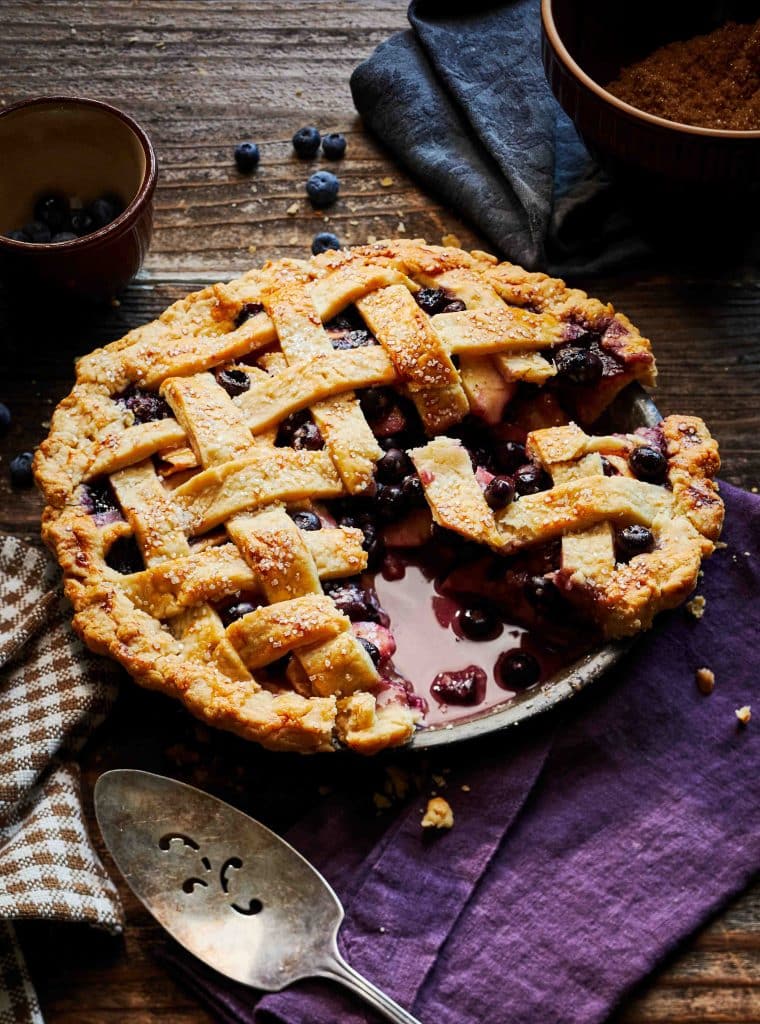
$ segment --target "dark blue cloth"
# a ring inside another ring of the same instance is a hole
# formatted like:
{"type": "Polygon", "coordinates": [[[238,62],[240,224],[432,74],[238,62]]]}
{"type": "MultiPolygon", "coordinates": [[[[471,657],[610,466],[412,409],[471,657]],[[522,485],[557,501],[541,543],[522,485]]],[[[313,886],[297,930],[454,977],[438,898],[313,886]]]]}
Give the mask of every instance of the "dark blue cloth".
{"type": "Polygon", "coordinates": [[[366,125],[418,179],[476,225],[502,255],[529,268],[545,268],[560,274],[589,274],[642,261],[651,252],[649,244],[634,230],[632,217],[612,185],[588,155],[571,122],[551,95],[541,62],[539,0],[516,0],[512,3],[457,5],[457,14],[448,10],[450,5],[416,0],[409,8],[412,30],[398,34],[381,44],[369,59],[357,67],[350,81],[355,104],[366,125]]]}

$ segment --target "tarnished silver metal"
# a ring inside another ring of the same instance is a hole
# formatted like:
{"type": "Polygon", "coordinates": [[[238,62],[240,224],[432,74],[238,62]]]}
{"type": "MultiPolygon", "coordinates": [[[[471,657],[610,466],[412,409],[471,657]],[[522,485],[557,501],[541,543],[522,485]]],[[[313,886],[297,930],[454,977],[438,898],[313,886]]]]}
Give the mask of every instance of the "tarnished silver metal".
{"type": "MultiPolygon", "coordinates": [[[[596,681],[629,650],[632,640],[609,643],[589,653],[557,673],[535,690],[528,690],[502,705],[495,705],[446,725],[419,729],[409,743],[414,748],[427,748],[445,745],[486,735],[507,728],[554,707],[596,681]]],[[[632,384],[618,395],[606,415],[612,429],[621,432],[631,432],[640,427],[656,425],[662,419],[658,409],[647,393],[638,384],[632,384]]]]}
{"type": "Polygon", "coordinates": [[[109,852],[135,894],[168,932],[195,956],[225,976],[264,991],[278,991],[297,980],[318,976],[340,982],[395,1024],[421,1024],[342,959],[337,947],[337,934],[345,912],[329,884],[298,852],[269,829],[229,805],[193,787],[144,771],[116,770],[101,775],[95,787],[95,813],[109,852]]]}

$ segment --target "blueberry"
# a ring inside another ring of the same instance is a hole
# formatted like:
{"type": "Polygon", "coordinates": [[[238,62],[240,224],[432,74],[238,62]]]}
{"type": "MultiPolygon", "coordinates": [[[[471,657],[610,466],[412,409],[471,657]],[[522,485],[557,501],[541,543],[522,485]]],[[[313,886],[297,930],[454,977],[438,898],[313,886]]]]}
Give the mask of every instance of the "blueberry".
{"type": "Polygon", "coordinates": [[[466,310],[466,304],[463,300],[455,299],[446,303],[446,305],[441,309],[441,313],[446,314],[460,312],[466,310]]]}
{"type": "Polygon", "coordinates": [[[22,242],[30,242],[31,240],[24,230],[14,229],[5,233],[5,237],[12,240],[22,242]]]}
{"type": "Polygon", "coordinates": [[[322,139],[322,151],[325,157],[332,160],[336,160],[340,159],[344,156],[346,148],[346,138],[340,133],[328,133],[322,139]]]}
{"type": "Polygon", "coordinates": [[[295,525],[301,530],[309,532],[317,531],[322,528],[322,523],[318,515],[311,511],[304,510],[290,513],[292,519],[295,525]]]}
{"type": "Polygon", "coordinates": [[[294,435],[297,429],[304,424],[311,421],[308,409],[289,414],[279,425],[275,443],[278,446],[288,446],[292,445],[294,435]]]}
{"type": "Polygon", "coordinates": [[[76,240],[78,236],[74,233],[70,231],[61,231],[52,236],[51,241],[53,243],[70,242],[68,241],[76,240]]]}
{"type": "Polygon", "coordinates": [[[315,156],[319,148],[321,137],[317,128],[312,126],[300,128],[293,136],[292,141],[293,147],[297,155],[304,160],[315,156]]]}
{"type": "Polygon", "coordinates": [[[496,667],[496,680],[503,688],[516,691],[527,689],[535,685],[540,680],[540,667],[534,656],[524,651],[511,651],[500,655],[496,667]]]}
{"type": "Polygon", "coordinates": [[[293,434],[292,447],[297,450],[304,450],[315,451],[323,449],[324,444],[322,436],[316,424],[312,422],[307,422],[296,429],[293,434]]]}
{"type": "Polygon", "coordinates": [[[0,434],[6,433],[10,426],[12,421],[12,417],[9,407],[0,401],[0,434]]]}
{"type": "Polygon", "coordinates": [[[320,232],[313,237],[311,248],[312,255],[317,255],[330,250],[338,250],[342,247],[340,241],[335,234],[328,232],[320,232]]]}
{"type": "Polygon", "coordinates": [[[22,231],[27,237],[28,241],[38,244],[49,243],[51,238],[51,231],[47,224],[41,221],[35,220],[24,225],[22,231]]]}
{"type": "Polygon", "coordinates": [[[86,209],[73,210],[70,219],[71,230],[78,236],[83,236],[88,234],[95,229],[92,217],[86,209]]]}
{"type": "Polygon", "coordinates": [[[52,234],[63,230],[69,225],[69,200],[61,194],[51,194],[39,198],[34,207],[34,219],[43,223],[49,228],[52,234]]]}
{"type": "Polygon", "coordinates": [[[491,455],[495,465],[500,472],[510,474],[527,462],[527,456],[525,446],[515,441],[503,441],[497,443],[493,446],[491,455]]]}
{"type": "Polygon", "coordinates": [[[618,471],[614,465],[605,457],[601,456],[603,475],[609,477],[619,475],[618,471]]]}
{"type": "Polygon", "coordinates": [[[220,616],[225,627],[229,626],[231,623],[256,610],[257,606],[251,602],[245,601],[240,601],[220,611],[220,616]]]}
{"type": "Polygon", "coordinates": [[[366,416],[377,420],[389,412],[395,400],[393,392],[383,388],[368,388],[362,392],[360,396],[360,404],[366,416]]]}
{"type": "Polygon", "coordinates": [[[234,153],[234,160],[239,171],[247,174],[252,172],[258,164],[260,159],[260,154],[258,145],[249,141],[238,144],[235,148],[234,153]]]}
{"type": "Polygon", "coordinates": [[[401,489],[408,505],[412,506],[425,504],[425,497],[424,488],[418,475],[414,474],[409,474],[402,480],[401,489]]]}
{"type": "Polygon", "coordinates": [[[547,489],[551,486],[551,482],[545,471],[537,465],[531,463],[527,463],[516,470],[514,474],[514,482],[516,491],[520,495],[527,495],[534,494],[547,489]]]}
{"type": "Polygon", "coordinates": [[[447,304],[448,299],[444,291],[441,289],[422,288],[414,296],[419,307],[426,313],[431,316],[442,311],[443,307],[447,304]]]}
{"type": "Polygon", "coordinates": [[[92,220],[93,230],[97,230],[109,224],[119,216],[123,209],[123,205],[117,197],[109,195],[105,195],[95,200],[89,207],[87,211],[92,220]]]}
{"type": "Polygon", "coordinates": [[[11,459],[9,467],[11,483],[15,487],[31,487],[33,483],[32,466],[33,454],[30,452],[24,452],[11,459]]]}
{"type": "Polygon", "coordinates": [[[462,610],[459,614],[457,620],[460,630],[466,638],[475,641],[494,639],[500,631],[500,623],[498,619],[493,613],[486,609],[475,607],[469,607],[462,610]]]}
{"type": "MultiPolygon", "coordinates": [[[[381,568],[385,554],[385,546],[381,537],[376,536],[370,541],[366,541],[364,546],[367,553],[367,569],[371,572],[377,572],[381,568]]],[[[365,537],[367,532],[365,529],[365,537]]]]}
{"type": "Polygon", "coordinates": [[[366,593],[358,583],[352,580],[335,581],[325,582],[324,587],[325,592],[333,601],[339,610],[353,621],[366,621],[372,617],[372,611],[368,603],[366,593]]]}
{"type": "Polygon", "coordinates": [[[217,375],[216,379],[219,385],[232,397],[242,394],[249,390],[250,386],[250,378],[244,371],[231,369],[222,369],[217,375]]]}
{"type": "Polygon", "coordinates": [[[320,208],[329,206],[336,200],[340,187],[338,178],[329,171],[317,171],[306,182],[306,191],[313,206],[320,208]]]}
{"type": "Polygon", "coordinates": [[[529,578],[524,585],[524,591],[527,601],[538,611],[544,613],[550,613],[557,610],[562,601],[560,592],[552,581],[543,576],[537,575],[529,578]]]}
{"type": "Polygon", "coordinates": [[[617,551],[621,561],[627,561],[634,556],[650,552],[654,547],[654,537],[652,531],[642,525],[630,525],[619,530],[616,535],[616,543],[617,551]]]}
{"type": "Polygon", "coordinates": [[[379,664],[380,660],[380,652],[377,646],[370,641],[362,637],[357,637],[358,641],[366,651],[376,668],[379,664]]]}
{"type": "Polygon", "coordinates": [[[85,497],[89,505],[90,514],[98,514],[119,511],[119,506],[112,488],[107,478],[102,480],[94,481],[85,486],[85,497]]]}
{"type": "Polygon", "coordinates": [[[397,483],[414,470],[411,460],[403,450],[396,448],[391,448],[380,458],[376,465],[377,479],[384,483],[397,483]]]}
{"type": "Polygon", "coordinates": [[[131,387],[116,400],[132,412],[137,423],[145,423],[170,417],[172,415],[170,407],[157,393],[144,390],[138,387],[131,387]]]}
{"type": "Polygon", "coordinates": [[[558,375],[574,384],[582,385],[595,383],[601,378],[603,371],[603,364],[598,355],[588,349],[572,346],[568,346],[557,351],[555,358],[558,375]]]}
{"type": "Polygon", "coordinates": [[[248,302],[243,304],[235,319],[235,328],[239,327],[250,318],[259,314],[264,310],[263,304],[256,302],[248,302]]]}
{"type": "Polygon", "coordinates": [[[113,543],[106,557],[106,562],[108,566],[123,575],[128,575],[145,570],[145,565],[141,552],[134,537],[130,535],[126,537],[120,537],[113,543]]]}
{"type": "Polygon", "coordinates": [[[485,500],[491,509],[498,510],[505,508],[513,501],[515,494],[515,483],[513,479],[506,475],[499,475],[493,477],[486,487],[484,493],[485,500]]]}
{"type": "Polygon", "coordinates": [[[662,484],[666,478],[668,466],[667,460],[660,450],[646,445],[634,448],[629,458],[629,463],[632,471],[638,479],[655,484],[662,484]]]}
{"type": "Polygon", "coordinates": [[[378,512],[384,519],[391,520],[398,517],[406,511],[406,500],[400,487],[391,484],[378,486],[376,497],[376,501],[378,512]]]}
{"type": "Polygon", "coordinates": [[[431,694],[438,700],[448,704],[473,705],[480,703],[484,699],[487,680],[486,674],[483,669],[473,665],[459,671],[438,673],[431,686],[431,694]]]}
{"type": "Polygon", "coordinates": [[[375,340],[371,333],[365,329],[355,329],[338,336],[333,336],[332,341],[332,345],[335,350],[348,350],[375,344],[375,340]]]}

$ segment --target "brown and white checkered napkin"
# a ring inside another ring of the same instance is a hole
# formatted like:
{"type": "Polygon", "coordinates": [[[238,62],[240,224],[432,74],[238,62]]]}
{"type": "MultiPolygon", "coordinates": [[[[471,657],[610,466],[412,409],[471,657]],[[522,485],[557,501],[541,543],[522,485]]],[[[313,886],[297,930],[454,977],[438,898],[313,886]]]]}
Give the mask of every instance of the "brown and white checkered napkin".
{"type": "Polygon", "coordinates": [[[13,919],[32,918],[92,923],[115,933],[122,929],[122,913],[115,887],[107,875],[87,835],[80,797],[78,768],[71,760],[107,715],[117,694],[117,677],[112,666],[88,654],[69,626],[70,612],[60,590],[57,570],[45,553],[9,536],[0,537],[0,802],[0,1024],[42,1023],[42,1015],[14,931],[13,919]]]}

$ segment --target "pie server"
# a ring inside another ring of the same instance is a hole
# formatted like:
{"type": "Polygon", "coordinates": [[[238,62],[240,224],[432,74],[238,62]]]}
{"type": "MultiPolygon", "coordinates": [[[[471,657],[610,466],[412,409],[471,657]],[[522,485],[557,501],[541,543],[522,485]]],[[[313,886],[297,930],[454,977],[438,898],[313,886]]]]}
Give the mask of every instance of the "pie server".
{"type": "Polygon", "coordinates": [[[329,884],[296,850],[264,826],[229,805],[193,787],[150,773],[127,769],[110,771],[99,777],[95,789],[95,813],[109,852],[135,894],[173,938],[206,964],[227,977],[260,990],[277,991],[300,979],[319,976],[341,983],[395,1024],[421,1024],[343,960],[337,948],[337,934],[345,912],[329,884]]]}

